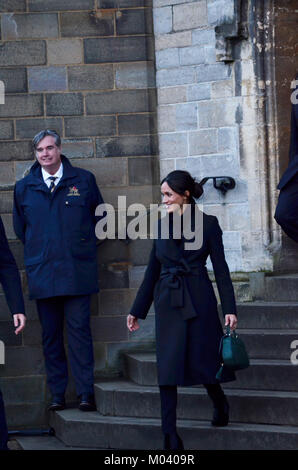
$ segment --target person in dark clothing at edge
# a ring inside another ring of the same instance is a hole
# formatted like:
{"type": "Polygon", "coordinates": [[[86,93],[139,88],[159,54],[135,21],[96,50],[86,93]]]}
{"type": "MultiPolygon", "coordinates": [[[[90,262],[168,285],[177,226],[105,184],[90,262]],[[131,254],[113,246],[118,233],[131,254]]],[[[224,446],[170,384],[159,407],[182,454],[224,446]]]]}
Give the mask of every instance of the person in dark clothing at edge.
{"type": "MultiPolygon", "coordinates": [[[[9,247],[1,217],[0,218],[0,281],[2,285],[9,309],[13,317],[15,329],[15,334],[17,335],[24,329],[26,321],[24,302],[19,272],[13,255],[9,247]]],[[[4,405],[3,396],[0,388],[0,450],[9,450],[7,445],[8,439],[8,432],[4,405]]]]}
{"type": "Polygon", "coordinates": [[[103,201],[94,176],[91,172],[72,166],[69,160],[61,152],[61,138],[54,130],[42,130],[33,139],[33,145],[37,161],[33,165],[28,175],[15,184],[13,219],[16,234],[24,245],[24,260],[26,269],[30,299],[35,299],[42,330],[42,339],[48,383],[52,398],[49,410],[62,410],[65,406],[65,395],[68,379],[68,369],[64,345],[63,330],[64,316],[66,321],[68,340],[69,360],[79,400],[79,409],[86,411],[96,410],[94,395],[94,363],[92,339],[90,327],[90,295],[99,291],[96,255],[96,244],[95,227],[96,223],[95,210],[103,201]]]}
{"type": "MultiPolygon", "coordinates": [[[[128,329],[133,332],[139,328],[138,319],[145,319],[153,299],[155,308],[157,369],[161,403],[161,419],[164,438],[164,449],[183,449],[184,445],[176,429],[177,386],[187,386],[203,384],[214,405],[213,426],[227,426],[229,419],[229,405],[216,375],[220,367],[219,347],[223,331],[218,314],[216,297],[206,269],[206,259],[210,255],[217,284],[226,325],[230,326],[232,330],[236,328],[237,321],[234,291],[224,253],[221,228],[216,217],[202,213],[203,227],[194,227],[195,211],[199,211],[194,199],[201,196],[203,189],[187,171],[177,170],[168,174],[161,184],[162,199],[168,211],[170,236],[166,239],[160,238],[160,232],[153,245],[148,266],[127,320],[128,329]],[[184,231],[178,240],[173,235],[173,222],[176,211],[181,214],[181,222],[187,211],[191,211],[191,218],[192,231],[203,230],[202,246],[198,249],[185,249],[184,231]]],[[[235,374],[226,370],[220,381],[225,382],[235,380],[235,374]]]]}
{"type": "Polygon", "coordinates": [[[289,162],[288,167],[284,173],[277,187],[280,191],[277,205],[274,217],[285,233],[298,244],[298,102],[298,73],[296,76],[295,89],[292,95],[294,99],[291,110],[291,132],[289,154],[289,162]]]}

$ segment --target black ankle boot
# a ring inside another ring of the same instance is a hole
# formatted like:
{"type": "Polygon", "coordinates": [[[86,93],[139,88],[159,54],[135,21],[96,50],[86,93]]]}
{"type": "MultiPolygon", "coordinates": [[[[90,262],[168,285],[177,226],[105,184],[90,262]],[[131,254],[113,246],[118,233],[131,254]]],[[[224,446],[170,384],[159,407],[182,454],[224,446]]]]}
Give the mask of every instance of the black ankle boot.
{"type": "Polygon", "coordinates": [[[221,403],[214,407],[214,411],[213,418],[211,422],[212,426],[223,427],[228,425],[229,421],[229,405],[225,396],[221,403]]]}
{"type": "Polygon", "coordinates": [[[176,431],[175,433],[167,434],[164,435],[164,449],[167,450],[184,450],[184,447],[183,442],[179,435],[178,435],[176,431]]]}

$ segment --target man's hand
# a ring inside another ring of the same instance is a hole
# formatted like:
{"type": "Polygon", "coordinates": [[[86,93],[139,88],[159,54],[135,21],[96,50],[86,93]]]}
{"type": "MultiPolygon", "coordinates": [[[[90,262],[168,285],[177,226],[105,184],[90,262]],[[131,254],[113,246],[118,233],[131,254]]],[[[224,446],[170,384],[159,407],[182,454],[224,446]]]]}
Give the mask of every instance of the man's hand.
{"type": "Polygon", "coordinates": [[[25,327],[26,321],[26,317],[24,314],[20,313],[13,315],[14,323],[15,328],[16,326],[15,334],[18,335],[25,327]]]}
{"type": "Polygon", "coordinates": [[[138,329],[139,329],[138,319],[135,317],[129,314],[127,317],[127,326],[129,330],[130,331],[132,332],[137,330],[138,329]]]}

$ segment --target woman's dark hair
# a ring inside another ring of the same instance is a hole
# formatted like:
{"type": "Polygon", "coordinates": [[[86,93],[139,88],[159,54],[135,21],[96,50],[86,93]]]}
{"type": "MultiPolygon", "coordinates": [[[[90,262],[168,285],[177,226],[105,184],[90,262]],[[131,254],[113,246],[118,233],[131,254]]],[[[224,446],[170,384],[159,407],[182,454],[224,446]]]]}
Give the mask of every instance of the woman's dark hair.
{"type": "Polygon", "coordinates": [[[198,199],[203,193],[203,187],[197,182],[195,180],[187,171],[181,170],[177,170],[170,172],[161,182],[161,186],[165,181],[173,191],[183,196],[187,190],[190,192],[190,202],[194,202],[193,199],[198,199]]]}

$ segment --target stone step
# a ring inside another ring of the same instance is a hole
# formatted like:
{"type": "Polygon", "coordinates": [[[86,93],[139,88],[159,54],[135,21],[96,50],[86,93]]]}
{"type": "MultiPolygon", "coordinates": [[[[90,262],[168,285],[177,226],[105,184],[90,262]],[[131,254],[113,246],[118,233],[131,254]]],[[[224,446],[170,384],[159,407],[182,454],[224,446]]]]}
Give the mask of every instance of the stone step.
{"type": "Polygon", "coordinates": [[[278,276],[265,276],[265,287],[264,300],[276,301],[283,302],[293,301],[298,302],[298,274],[296,273],[294,274],[286,274],[278,276]]]}
{"type": "Polygon", "coordinates": [[[250,358],[261,359],[278,359],[289,360],[293,350],[290,345],[295,346],[294,349],[298,349],[298,334],[298,330],[264,329],[245,329],[238,328],[237,332],[244,342],[250,358]],[[295,345],[295,340],[297,344],[295,345]]]}
{"type": "Polygon", "coordinates": [[[274,301],[275,302],[267,301],[257,301],[253,302],[237,303],[238,319],[239,328],[280,329],[278,328],[287,329],[298,329],[298,302],[294,302],[286,301],[282,302],[274,301]]]}
{"type": "MultiPolygon", "coordinates": [[[[237,388],[261,390],[269,390],[294,391],[298,390],[298,379],[297,368],[288,360],[252,359],[250,367],[236,372],[237,380],[227,384],[228,388],[237,388]]],[[[132,353],[124,355],[124,373],[125,377],[140,385],[157,385],[156,358],[154,352],[141,352],[139,353],[132,353]]]]}
{"type": "MultiPolygon", "coordinates": [[[[50,425],[55,429],[56,435],[65,445],[75,447],[84,447],[102,449],[142,449],[147,450],[162,449],[162,435],[160,427],[160,419],[152,418],[139,418],[103,416],[99,413],[91,412],[83,413],[75,408],[52,413],[50,419],[50,425]]],[[[184,441],[185,449],[212,450],[291,450],[298,448],[298,427],[290,426],[232,423],[224,428],[213,428],[209,421],[183,420],[177,420],[178,431],[184,441]]]]}
{"type": "MultiPolygon", "coordinates": [[[[254,390],[224,389],[230,405],[230,422],[237,422],[261,424],[263,423],[298,426],[298,392],[290,392],[254,390]]],[[[159,390],[157,386],[143,386],[124,380],[119,380],[100,382],[95,385],[95,392],[97,407],[99,413],[106,416],[160,418],[160,405],[159,390]]],[[[213,412],[213,406],[204,388],[198,387],[179,387],[177,414],[178,419],[211,420],[213,412]]]]}

